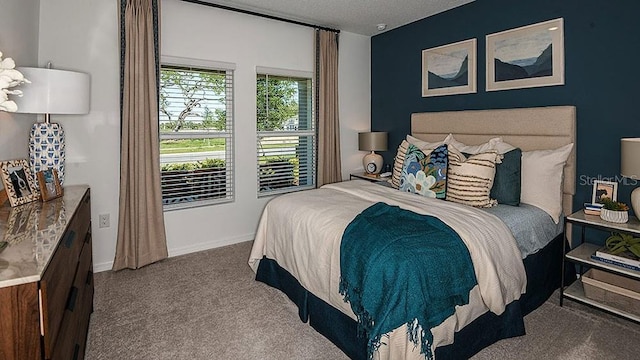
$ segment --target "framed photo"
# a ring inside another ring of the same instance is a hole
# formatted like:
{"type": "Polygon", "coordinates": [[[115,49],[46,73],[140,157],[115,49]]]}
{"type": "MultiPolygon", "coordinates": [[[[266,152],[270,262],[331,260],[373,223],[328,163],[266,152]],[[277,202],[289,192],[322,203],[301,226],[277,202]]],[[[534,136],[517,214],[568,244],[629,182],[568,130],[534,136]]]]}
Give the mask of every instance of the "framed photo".
{"type": "Polygon", "coordinates": [[[486,35],[486,91],[494,91],[510,89],[560,85],[564,85],[564,53],[563,18],[560,18],[492,34],[486,35]]]}
{"type": "Polygon", "coordinates": [[[26,159],[20,159],[18,160],[13,160],[0,162],[0,177],[2,178],[3,184],[12,207],[16,206],[40,199],[40,194],[35,185],[34,179],[32,175],[31,170],[26,159]]]}
{"type": "Polygon", "coordinates": [[[616,182],[602,181],[598,180],[594,180],[593,186],[592,197],[592,203],[602,203],[601,198],[607,197],[614,201],[617,201],[617,193],[618,183],[616,182]]]}
{"type": "Polygon", "coordinates": [[[45,202],[61,196],[63,195],[63,190],[61,186],[58,178],[56,169],[48,169],[41,171],[37,172],[37,178],[39,187],[41,194],[42,200],[45,202]]]}
{"type": "Polygon", "coordinates": [[[422,96],[424,97],[471,93],[476,93],[476,38],[428,49],[422,50],[422,96]]]}

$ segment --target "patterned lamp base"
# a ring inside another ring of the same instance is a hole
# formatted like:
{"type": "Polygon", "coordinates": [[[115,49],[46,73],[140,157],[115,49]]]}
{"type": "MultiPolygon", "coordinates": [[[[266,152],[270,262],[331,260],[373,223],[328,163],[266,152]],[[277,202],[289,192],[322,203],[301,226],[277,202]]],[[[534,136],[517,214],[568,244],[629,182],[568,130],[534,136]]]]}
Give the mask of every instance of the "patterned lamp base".
{"type": "Polygon", "coordinates": [[[29,154],[30,164],[34,173],[54,167],[57,171],[59,181],[62,186],[64,179],[65,146],[64,139],[64,131],[60,125],[56,123],[48,123],[44,122],[33,124],[30,134],[29,143],[29,154]]]}

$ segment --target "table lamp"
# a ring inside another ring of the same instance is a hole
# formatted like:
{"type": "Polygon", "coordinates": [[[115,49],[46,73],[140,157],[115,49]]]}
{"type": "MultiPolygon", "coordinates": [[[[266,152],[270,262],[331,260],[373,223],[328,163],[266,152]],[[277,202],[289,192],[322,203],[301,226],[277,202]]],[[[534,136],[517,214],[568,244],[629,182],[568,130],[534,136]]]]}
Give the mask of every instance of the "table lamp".
{"type": "Polygon", "coordinates": [[[53,168],[57,170],[60,183],[64,182],[64,172],[65,150],[64,132],[61,125],[50,121],[50,114],[85,114],[89,113],[90,93],[90,78],[88,74],[70,71],[51,69],[49,63],[47,68],[18,67],[18,69],[32,83],[21,85],[23,96],[15,101],[18,108],[17,113],[44,114],[44,122],[36,123],[32,125],[29,141],[29,158],[31,167],[35,174],[39,171],[53,168]]]}
{"type": "Polygon", "coordinates": [[[359,151],[369,151],[371,152],[363,157],[363,166],[367,174],[377,174],[381,171],[383,163],[383,159],[381,155],[375,153],[375,151],[387,151],[387,132],[363,132],[358,134],[359,144],[359,151]]]}
{"type": "MultiPolygon", "coordinates": [[[[640,180],[640,138],[623,138],[621,141],[621,176],[636,180],[640,180]]],[[[631,194],[631,204],[636,217],[640,217],[640,187],[636,187],[631,194]]]]}

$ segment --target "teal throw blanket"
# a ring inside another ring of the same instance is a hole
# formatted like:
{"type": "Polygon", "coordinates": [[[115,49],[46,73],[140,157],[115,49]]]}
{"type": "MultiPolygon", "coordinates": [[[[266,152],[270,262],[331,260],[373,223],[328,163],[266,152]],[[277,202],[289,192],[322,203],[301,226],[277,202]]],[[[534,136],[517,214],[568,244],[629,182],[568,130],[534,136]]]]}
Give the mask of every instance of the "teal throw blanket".
{"type": "Polygon", "coordinates": [[[358,320],[359,328],[368,338],[368,354],[370,359],[379,346],[382,335],[406,324],[411,341],[415,344],[421,339],[421,351],[427,358],[432,359],[431,344],[434,339],[430,329],[438,325],[455,312],[455,306],[467,304],[469,300],[469,292],[477,283],[471,259],[468,250],[456,232],[437,218],[419,214],[382,203],[376,203],[359,214],[347,227],[342,238],[340,253],[341,279],[339,291],[350,304],[358,320]]]}

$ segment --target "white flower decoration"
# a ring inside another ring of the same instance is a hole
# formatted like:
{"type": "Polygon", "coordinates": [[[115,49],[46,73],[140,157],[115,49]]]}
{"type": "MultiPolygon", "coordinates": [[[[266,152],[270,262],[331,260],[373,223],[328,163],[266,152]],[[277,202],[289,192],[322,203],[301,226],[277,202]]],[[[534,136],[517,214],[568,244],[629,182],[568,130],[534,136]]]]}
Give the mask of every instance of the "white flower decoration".
{"type": "Polygon", "coordinates": [[[12,58],[2,59],[2,52],[0,52],[0,111],[14,112],[17,111],[17,104],[13,101],[9,100],[8,95],[13,95],[22,96],[22,91],[18,90],[8,90],[11,88],[19,85],[23,83],[31,83],[19,71],[15,70],[15,63],[12,58]]]}
{"type": "Polygon", "coordinates": [[[427,176],[424,171],[420,170],[415,174],[408,174],[407,178],[407,182],[415,189],[416,193],[426,197],[436,198],[436,193],[430,189],[436,182],[435,177],[431,175],[427,176]]]}

